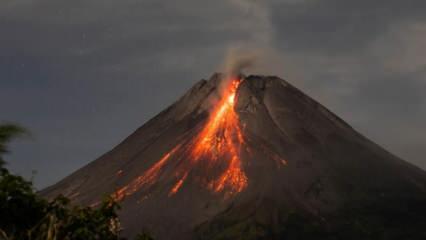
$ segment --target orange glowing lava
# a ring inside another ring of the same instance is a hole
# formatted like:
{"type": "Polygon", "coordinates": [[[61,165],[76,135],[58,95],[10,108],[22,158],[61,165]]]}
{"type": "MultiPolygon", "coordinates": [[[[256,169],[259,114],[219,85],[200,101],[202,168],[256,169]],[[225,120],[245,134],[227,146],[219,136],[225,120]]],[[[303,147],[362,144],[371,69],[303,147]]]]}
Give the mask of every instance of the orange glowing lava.
{"type": "Polygon", "coordinates": [[[169,194],[169,196],[171,196],[175,194],[176,194],[183,184],[188,175],[188,173],[185,173],[182,178],[178,181],[170,191],[169,194]]]}
{"type": "Polygon", "coordinates": [[[196,136],[186,144],[180,144],[176,146],[151,167],[129,184],[119,189],[113,196],[117,200],[121,200],[125,197],[134,193],[140,188],[149,186],[158,181],[160,175],[167,166],[165,165],[172,160],[181,163],[174,171],[174,183],[167,196],[172,196],[178,192],[184,184],[193,169],[200,165],[207,167],[209,175],[204,182],[210,191],[217,192],[224,192],[226,197],[243,191],[248,186],[248,180],[242,168],[242,162],[240,157],[244,142],[243,135],[240,126],[238,116],[234,110],[235,98],[236,92],[240,83],[240,79],[234,79],[228,86],[222,95],[221,99],[215,106],[203,128],[196,136]]]}
{"type": "Polygon", "coordinates": [[[158,176],[160,172],[159,170],[163,167],[172,155],[180,148],[180,144],[175,147],[169,152],[167,153],[156,163],[142,175],[133,180],[130,184],[123,187],[118,190],[114,193],[113,198],[118,201],[123,199],[125,196],[130,195],[137,191],[141,186],[153,184],[158,176]]]}
{"type": "Polygon", "coordinates": [[[230,85],[224,93],[222,99],[212,113],[206,125],[196,139],[195,145],[192,152],[192,156],[197,160],[210,159],[214,161],[220,159],[226,159],[227,163],[227,167],[223,173],[216,179],[209,183],[209,188],[216,192],[227,190],[227,193],[232,194],[240,192],[247,186],[247,178],[242,168],[242,163],[240,157],[240,148],[244,142],[242,136],[238,116],[234,111],[234,107],[236,91],[240,82],[239,80],[233,80],[230,85]]]}

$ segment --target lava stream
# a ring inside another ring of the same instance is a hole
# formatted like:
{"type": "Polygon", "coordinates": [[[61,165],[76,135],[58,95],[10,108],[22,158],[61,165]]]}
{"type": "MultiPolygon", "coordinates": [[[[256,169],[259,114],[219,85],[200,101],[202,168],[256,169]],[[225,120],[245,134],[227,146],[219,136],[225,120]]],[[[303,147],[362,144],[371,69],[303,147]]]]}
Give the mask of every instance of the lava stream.
{"type": "Polygon", "coordinates": [[[189,176],[190,171],[200,164],[204,166],[209,166],[209,169],[222,169],[219,174],[215,170],[206,175],[208,189],[214,192],[225,192],[226,196],[241,192],[247,187],[248,183],[247,177],[242,169],[242,162],[240,157],[240,153],[244,142],[243,135],[240,126],[238,116],[234,110],[235,98],[236,92],[240,82],[239,78],[231,81],[226,90],[224,91],[221,99],[213,110],[207,122],[204,127],[197,136],[186,145],[180,144],[176,146],[145,172],[130,183],[114,193],[114,198],[120,200],[127,196],[132,194],[142,187],[150,186],[158,181],[160,175],[170,160],[181,160],[185,163],[175,169],[175,177],[177,180],[170,191],[169,196],[176,194],[183,185],[189,176]]]}
{"type": "Polygon", "coordinates": [[[225,92],[221,100],[212,114],[204,128],[196,138],[195,146],[192,152],[193,158],[197,160],[208,159],[215,161],[223,159],[227,161],[227,167],[219,177],[209,183],[209,188],[217,193],[226,189],[228,194],[240,193],[247,185],[247,178],[242,168],[242,164],[240,156],[240,149],[244,142],[242,135],[238,117],[234,110],[235,98],[237,89],[240,83],[240,79],[234,79],[225,92]]]}

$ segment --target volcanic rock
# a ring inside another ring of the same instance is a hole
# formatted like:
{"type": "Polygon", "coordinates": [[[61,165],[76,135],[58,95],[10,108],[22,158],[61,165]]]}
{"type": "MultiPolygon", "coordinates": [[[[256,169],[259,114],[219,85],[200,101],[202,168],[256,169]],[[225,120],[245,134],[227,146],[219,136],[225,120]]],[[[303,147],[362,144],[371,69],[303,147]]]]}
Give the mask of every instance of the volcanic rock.
{"type": "Polygon", "coordinates": [[[215,74],[208,80],[201,80],[176,102],[146,123],[109,152],[42,192],[48,199],[63,193],[76,203],[95,206],[106,193],[121,202],[122,209],[119,213],[125,237],[132,237],[143,230],[149,231],[157,239],[381,239],[426,239],[426,172],[398,158],[363,136],[323,106],[280,78],[272,76],[243,76],[228,78],[221,74],[215,74]]]}

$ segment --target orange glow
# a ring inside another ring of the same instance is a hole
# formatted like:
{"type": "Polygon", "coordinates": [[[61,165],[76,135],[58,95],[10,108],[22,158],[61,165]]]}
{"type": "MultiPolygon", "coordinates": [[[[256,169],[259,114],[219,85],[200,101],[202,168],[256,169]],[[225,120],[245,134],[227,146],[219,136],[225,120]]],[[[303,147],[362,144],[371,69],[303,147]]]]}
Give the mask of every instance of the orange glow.
{"type": "Polygon", "coordinates": [[[154,183],[159,173],[159,171],[166,163],[173,154],[179,149],[181,145],[180,144],[175,147],[169,152],[164,155],[161,159],[150,168],[142,175],[138,177],[129,184],[119,189],[114,193],[113,198],[118,201],[122,200],[125,197],[132,194],[142,187],[143,186],[150,185],[154,183]]]}
{"type": "Polygon", "coordinates": [[[222,97],[215,106],[203,128],[195,137],[188,142],[179,144],[166,154],[156,163],[129,184],[117,190],[113,196],[116,200],[121,200],[127,196],[134,193],[143,187],[148,187],[158,181],[161,175],[163,181],[173,181],[174,183],[168,194],[169,197],[175,195],[182,187],[194,168],[198,168],[206,169],[208,173],[196,173],[196,175],[202,175],[201,179],[197,176],[191,179],[197,179],[211,191],[216,193],[223,192],[225,196],[230,196],[244,190],[248,184],[248,180],[243,170],[242,162],[240,157],[241,151],[247,148],[244,144],[244,140],[238,116],[234,109],[236,93],[238,87],[240,83],[240,79],[233,79],[222,93],[222,97]],[[170,175],[163,178],[161,174],[165,173],[169,166],[173,167],[173,180],[170,175]],[[173,164],[166,164],[172,160],[173,158],[173,164]]]}
{"type": "Polygon", "coordinates": [[[177,193],[177,192],[181,187],[183,184],[185,180],[188,175],[188,173],[185,173],[183,177],[179,180],[171,190],[169,193],[169,196],[171,196],[177,193]]]}
{"type": "Polygon", "coordinates": [[[240,157],[240,149],[243,143],[243,140],[238,117],[234,110],[234,107],[236,91],[240,82],[239,80],[233,80],[228,88],[224,93],[222,99],[212,113],[206,125],[197,138],[192,153],[195,160],[211,159],[215,160],[222,159],[228,159],[226,163],[227,167],[221,175],[216,179],[209,182],[209,188],[216,192],[220,192],[226,190],[227,193],[232,194],[240,192],[247,186],[247,178],[242,168],[242,163],[240,157]]]}

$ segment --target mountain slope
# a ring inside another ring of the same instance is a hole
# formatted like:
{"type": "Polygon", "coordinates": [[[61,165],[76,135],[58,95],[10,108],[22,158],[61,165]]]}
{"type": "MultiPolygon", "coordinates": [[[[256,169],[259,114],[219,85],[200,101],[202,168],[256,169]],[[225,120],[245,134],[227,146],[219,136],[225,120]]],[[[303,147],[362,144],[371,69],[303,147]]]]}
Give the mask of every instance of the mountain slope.
{"type": "Polygon", "coordinates": [[[203,80],[195,85],[178,101],[145,124],[112,150],[53,186],[44,190],[42,194],[49,197],[62,193],[79,203],[96,205],[103,194],[110,194],[122,203],[121,217],[125,236],[132,236],[144,229],[150,230],[158,239],[309,239],[313,237],[327,239],[360,239],[395,239],[412,236],[413,240],[426,235],[420,224],[426,224],[426,208],[422,204],[426,199],[426,173],[387,152],[358,133],[338,117],[288,83],[276,77],[256,76],[226,78],[220,74],[214,74],[209,81],[203,80]]]}

